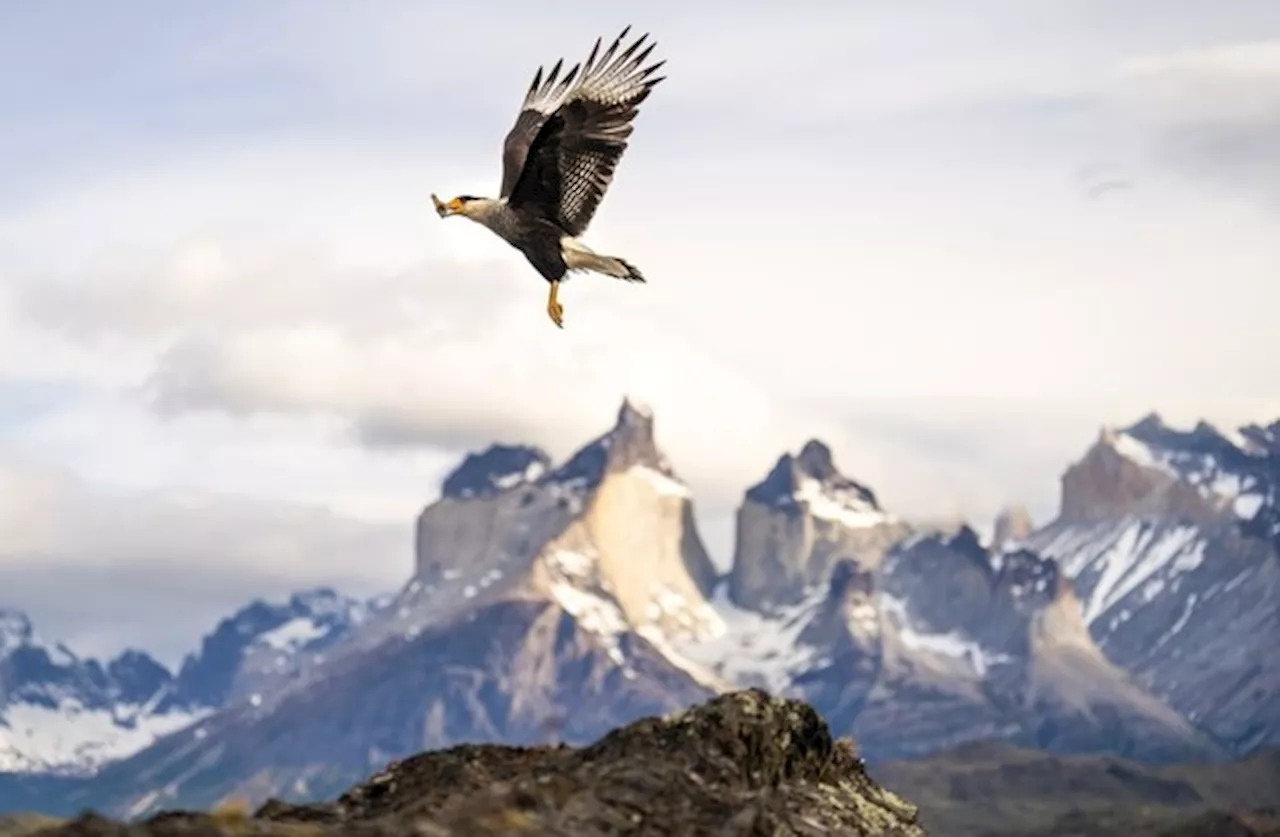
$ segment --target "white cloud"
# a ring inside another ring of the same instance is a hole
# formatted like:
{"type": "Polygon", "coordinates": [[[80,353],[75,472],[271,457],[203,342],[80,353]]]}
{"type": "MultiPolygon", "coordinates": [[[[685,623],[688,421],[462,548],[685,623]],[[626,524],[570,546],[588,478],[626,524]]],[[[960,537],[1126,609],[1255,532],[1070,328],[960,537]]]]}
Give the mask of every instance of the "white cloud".
{"type": "Polygon", "coordinates": [[[1228,44],[1134,59],[1122,68],[1121,103],[1132,106],[1142,123],[1151,125],[1157,157],[1236,191],[1260,196],[1273,210],[1280,210],[1280,147],[1275,140],[1280,134],[1280,38],[1271,40],[1228,44]]]}
{"type": "Polygon", "coordinates": [[[214,493],[197,489],[125,490],[91,486],[66,470],[7,455],[0,459],[0,572],[3,604],[28,610],[46,634],[66,640],[73,649],[86,654],[112,653],[127,645],[148,647],[172,665],[222,618],[254,597],[278,597],[303,587],[326,583],[358,595],[393,589],[409,574],[409,525],[375,524],[336,515],[322,507],[214,493]]]}
{"type": "MultiPolygon", "coordinates": [[[[554,330],[544,312],[546,286],[519,254],[479,227],[433,215],[427,193],[492,192],[498,180],[500,144],[531,71],[620,28],[597,7],[560,3],[564,19],[478,16],[462,8],[386,6],[356,16],[339,4],[245,6],[214,21],[161,16],[166,38],[124,55],[112,39],[80,39],[76,65],[44,76],[46,97],[0,83],[0,104],[26,117],[0,144],[7,185],[0,202],[0,385],[58,393],[0,424],[7,447],[38,463],[40,514],[4,516],[19,542],[80,567],[80,586],[117,573],[120,591],[183,554],[181,578],[263,566],[250,558],[280,540],[279,587],[339,574],[362,549],[410,549],[406,523],[462,449],[500,440],[537,442],[561,457],[606,427],[625,393],[655,405],[660,441],[695,488],[714,549],[727,555],[732,505],[781,453],[816,435],[832,443],[841,464],[898,512],[990,516],[1003,502],[1026,501],[1043,517],[1054,507],[1058,474],[1104,423],[1128,421],[1153,408],[1185,422],[1201,416],[1229,424],[1279,413],[1280,345],[1270,316],[1280,302],[1274,206],[1242,199],[1276,194],[1273,146],[1259,145],[1276,113],[1275,44],[1254,41],[1276,7],[1234,2],[1223,13],[1150,15],[1151,4],[1012,3],[982,0],[982,12],[938,2],[915,7],[656,4],[645,27],[657,34],[670,78],[645,106],[631,149],[587,239],[642,266],[647,286],[578,276],[563,291],[568,329],[554,330]],[[1100,164],[1135,187],[1091,202],[1071,174],[1100,164]],[[226,527],[229,558],[186,537],[189,526],[212,536],[226,527]],[[92,521],[65,532],[37,523],[73,515],[92,521]],[[209,508],[185,511],[170,491],[195,492],[209,508]],[[95,76],[105,50],[123,62],[113,77],[95,76]],[[333,519],[287,508],[296,503],[333,507],[333,519]],[[96,145],[69,143],[92,126],[96,145]]],[[[33,610],[54,606],[52,587],[28,584],[33,610]]],[[[226,599],[257,594],[259,581],[239,574],[226,599]]],[[[10,558],[5,571],[32,577],[34,563],[10,558]]],[[[46,31],[34,14],[13,31],[46,31]]]]}

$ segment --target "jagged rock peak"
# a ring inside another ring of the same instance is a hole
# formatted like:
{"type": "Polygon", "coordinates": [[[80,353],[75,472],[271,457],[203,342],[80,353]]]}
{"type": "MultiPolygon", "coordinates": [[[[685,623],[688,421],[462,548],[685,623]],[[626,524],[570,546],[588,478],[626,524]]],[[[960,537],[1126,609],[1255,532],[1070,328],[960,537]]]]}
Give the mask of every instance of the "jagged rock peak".
{"type": "Polygon", "coordinates": [[[625,398],[619,410],[614,428],[609,433],[611,440],[610,463],[613,468],[621,469],[635,465],[646,465],[671,475],[670,464],[657,446],[654,428],[654,414],[648,406],[632,398],[625,398]]]}
{"type": "Polygon", "coordinates": [[[652,407],[646,403],[632,396],[625,396],[620,407],[616,424],[620,426],[625,424],[638,422],[643,423],[647,422],[651,428],[654,415],[652,407]]]}
{"type": "Polygon", "coordinates": [[[889,554],[895,561],[907,556],[922,552],[939,557],[953,567],[956,558],[962,559],[965,566],[977,569],[988,582],[994,580],[998,567],[992,554],[984,544],[979,533],[966,522],[960,521],[952,526],[918,533],[895,544],[889,554]]]}
{"type": "Polygon", "coordinates": [[[946,546],[950,549],[981,565],[991,566],[988,553],[984,547],[978,532],[967,524],[963,524],[947,542],[946,546]]]}
{"type": "Polygon", "coordinates": [[[577,451],[567,462],[553,470],[550,456],[538,446],[494,444],[481,452],[468,454],[464,460],[443,482],[443,497],[458,499],[490,498],[525,484],[554,484],[582,489],[598,486],[607,472],[624,470],[635,465],[646,466],[668,477],[675,477],[672,466],[656,444],[653,410],[630,396],[623,400],[612,428],[577,451]]]}
{"type": "Polygon", "coordinates": [[[995,520],[993,529],[992,548],[998,551],[1006,546],[1022,541],[1034,530],[1034,523],[1028,510],[1022,506],[1013,506],[1001,510],[995,520]]]}
{"type": "Polygon", "coordinates": [[[0,608],[0,657],[16,648],[31,642],[33,635],[33,629],[29,617],[23,612],[11,609],[0,608]]]}
{"type": "Polygon", "coordinates": [[[805,443],[796,459],[796,463],[802,471],[820,480],[824,480],[839,476],[834,464],[832,452],[826,444],[816,439],[812,439],[805,443]]]}
{"type": "Polygon", "coordinates": [[[1061,520],[1068,523],[1097,521],[1132,514],[1148,516],[1184,516],[1203,522],[1229,511],[1245,520],[1255,517],[1277,479],[1276,457],[1269,449],[1267,432],[1255,427],[1227,433],[1202,420],[1189,430],[1172,428],[1153,412],[1126,428],[1103,427],[1098,439],[1082,459],[1063,473],[1061,520]]]}
{"type": "Polygon", "coordinates": [[[996,585],[997,571],[973,528],[962,526],[952,534],[937,532],[915,537],[897,544],[886,557],[882,581],[888,594],[909,601],[921,609],[921,620],[944,632],[954,627],[953,621],[974,618],[989,607],[996,585]]]}
{"type": "MultiPolygon", "coordinates": [[[[58,665],[74,665],[79,659],[76,654],[61,642],[50,642],[41,636],[26,613],[15,609],[0,608],[0,660],[23,649],[36,650],[58,665]]],[[[88,661],[94,665],[100,665],[95,661],[88,661]]],[[[4,691],[0,688],[0,699],[4,691]]]]}
{"type": "Polygon", "coordinates": [[[203,637],[199,651],[187,654],[176,676],[173,693],[160,705],[162,709],[177,708],[186,710],[227,705],[227,701],[253,691],[272,677],[288,677],[292,666],[305,653],[325,650],[341,639],[352,627],[366,621],[376,610],[377,604],[346,597],[326,586],[294,593],[286,601],[255,599],[218,623],[214,630],[203,637]]]}
{"type": "Polygon", "coordinates": [[[443,496],[461,499],[491,496],[521,484],[537,480],[550,469],[550,458],[542,449],[533,446],[494,444],[479,453],[470,453],[456,469],[446,477],[443,486],[443,496]]]}
{"type": "Polygon", "coordinates": [[[840,500],[842,505],[851,510],[879,511],[880,507],[873,490],[841,474],[836,467],[830,447],[816,439],[810,439],[802,448],[798,455],[788,453],[781,456],[764,480],[748,489],[745,496],[749,501],[780,508],[796,508],[802,500],[812,499],[811,495],[818,493],[840,500]]]}
{"type": "Polygon", "coordinates": [[[1157,410],[1153,410],[1145,415],[1128,428],[1123,431],[1134,435],[1156,434],[1165,432],[1171,429],[1157,410]]]}
{"type": "Polygon", "coordinates": [[[1060,566],[1054,559],[1045,557],[1026,549],[1019,549],[1002,556],[996,585],[1008,595],[1014,603],[1023,607],[1042,607],[1058,600],[1071,591],[1070,582],[1062,574],[1060,566]]]}
{"type": "Polygon", "coordinates": [[[657,446],[654,429],[654,415],[651,409],[629,397],[624,399],[613,427],[607,432],[580,449],[571,459],[544,480],[560,483],[583,483],[589,486],[598,485],[609,471],[622,471],[634,466],[644,466],[671,478],[676,476],[668,460],[657,446]]]}
{"type": "MultiPolygon", "coordinates": [[[[528,594],[555,599],[570,613],[579,614],[587,602],[602,602],[601,610],[620,611],[629,623],[667,627],[680,621],[678,614],[701,612],[718,574],[697,532],[692,507],[692,492],[674,472],[656,444],[653,413],[630,397],[621,403],[612,427],[577,450],[567,461],[532,482],[469,503],[432,503],[418,517],[415,536],[415,575],[402,594],[387,629],[410,636],[429,625],[459,617],[503,596],[528,594]]],[[[693,629],[706,620],[700,615],[687,621],[693,629]]]]}
{"type": "Polygon", "coordinates": [[[128,704],[140,704],[156,694],[174,678],[172,672],[145,652],[134,650],[126,650],[106,665],[106,674],[115,685],[115,689],[118,699],[128,704]]]}
{"type": "Polygon", "coordinates": [[[779,458],[764,480],[748,489],[738,514],[733,565],[729,578],[729,599],[738,606],[763,612],[802,601],[815,585],[826,584],[835,561],[849,557],[866,569],[877,565],[890,545],[906,534],[908,527],[881,509],[872,490],[840,474],[828,445],[813,438],[795,455],[788,453],[779,458]]]}
{"type": "Polygon", "coordinates": [[[906,539],[895,545],[891,554],[898,556],[923,551],[935,556],[944,563],[938,565],[938,572],[947,572],[946,566],[953,572],[976,570],[989,585],[994,583],[1000,567],[995,555],[987,548],[978,532],[967,523],[961,522],[951,530],[940,530],[906,539]],[[958,567],[956,559],[960,559],[958,567]]]}
{"type": "Polygon", "coordinates": [[[1225,432],[1207,421],[1199,420],[1189,430],[1172,427],[1157,413],[1152,412],[1128,427],[1102,429],[1099,441],[1139,464],[1175,470],[1186,470],[1186,466],[1198,464],[1207,458],[1213,458],[1226,465],[1239,465],[1254,457],[1275,449],[1276,432],[1280,429],[1280,421],[1268,428],[1251,425],[1225,432]]]}
{"type": "Polygon", "coordinates": [[[25,614],[15,610],[0,610],[0,773],[40,773],[82,776],[90,774],[107,762],[126,757],[152,741],[157,736],[193,719],[164,715],[154,709],[172,682],[171,672],[144,652],[128,649],[105,665],[97,659],[75,655],[66,645],[41,635],[25,614]]]}
{"type": "Polygon", "coordinates": [[[1240,434],[1244,440],[1248,450],[1261,454],[1269,454],[1274,457],[1280,455],[1280,419],[1268,425],[1251,424],[1240,428],[1240,434]]]}

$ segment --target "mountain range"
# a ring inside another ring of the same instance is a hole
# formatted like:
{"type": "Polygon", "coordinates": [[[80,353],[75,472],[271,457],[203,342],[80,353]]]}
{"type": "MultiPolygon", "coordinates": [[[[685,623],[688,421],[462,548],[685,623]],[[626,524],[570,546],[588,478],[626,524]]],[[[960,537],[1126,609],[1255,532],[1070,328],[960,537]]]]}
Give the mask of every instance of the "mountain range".
{"type": "Polygon", "coordinates": [[[326,588],[293,595],[285,604],[256,601],[220,623],[174,674],[144,652],[131,650],[106,663],[80,658],[62,644],[47,642],[34,631],[29,619],[17,610],[0,610],[0,772],[88,776],[105,764],[136,752],[166,733],[182,729],[236,700],[254,700],[255,683],[288,674],[300,654],[317,656],[378,608],[379,602],[357,602],[326,588]]]}
{"type": "Polygon", "coordinates": [[[1063,475],[1060,514],[1041,528],[1016,508],[1002,515],[990,540],[963,524],[947,527],[912,523],[883,508],[873,490],[840,472],[829,448],[816,439],[781,457],[742,495],[731,570],[719,574],[698,533],[692,493],[657,444],[652,412],[628,400],[611,428],[558,465],[538,447],[500,443],[465,457],[416,521],[416,570],[397,593],[363,603],[320,589],[279,604],[254,603],[221,623],[174,673],[137,651],[102,665],[40,639],[16,610],[0,615],[0,771],[0,807],[68,812],[91,806],[123,817],[242,798],[317,799],[336,793],[399,757],[462,742],[588,742],[636,718],[673,712],[733,688],[757,687],[805,699],[820,710],[836,734],[852,734],[870,763],[915,758],[976,741],[995,740],[1057,754],[1107,754],[1150,762],[1230,760],[1280,743],[1280,422],[1224,433],[1204,423],[1180,432],[1153,414],[1124,429],[1107,428],[1063,475]]]}

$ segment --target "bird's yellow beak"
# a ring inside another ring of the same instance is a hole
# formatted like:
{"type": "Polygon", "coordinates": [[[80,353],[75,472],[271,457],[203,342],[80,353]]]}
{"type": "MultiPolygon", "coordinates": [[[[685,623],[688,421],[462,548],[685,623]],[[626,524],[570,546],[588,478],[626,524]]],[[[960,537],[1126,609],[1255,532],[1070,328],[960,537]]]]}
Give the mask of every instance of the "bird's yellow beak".
{"type": "Polygon", "coordinates": [[[441,202],[434,193],[430,196],[436,211],[441,218],[462,212],[462,203],[457,197],[446,203],[441,202]]]}

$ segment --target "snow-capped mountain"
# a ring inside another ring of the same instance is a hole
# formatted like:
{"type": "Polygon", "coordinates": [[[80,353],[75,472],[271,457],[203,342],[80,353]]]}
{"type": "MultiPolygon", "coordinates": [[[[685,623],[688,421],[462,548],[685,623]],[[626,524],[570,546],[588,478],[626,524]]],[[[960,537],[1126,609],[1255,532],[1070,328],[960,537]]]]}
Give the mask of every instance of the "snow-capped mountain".
{"type": "Polygon", "coordinates": [[[24,613],[0,609],[0,772],[31,772],[87,775],[209,715],[236,699],[252,700],[256,691],[293,675],[303,656],[320,654],[363,620],[376,604],[353,601],[325,588],[300,593],[283,603],[254,602],[223,621],[204,639],[200,652],[189,655],[176,675],[145,653],[131,650],[106,663],[79,657],[63,645],[40,639],[24,613]]]}
{"type": "Polygon", "coordinates": [[[1219,745],[1109,661],[1085,631],[1081,605],[1056,562],[1025,550],[997,554],[984,547],[973,530],[963,526],[953,533],[919,532],[895,545],[876,566],[869,567],[852,557],[839,559],[825,584],[812,586],[797,604],[760,610],[742,609],[720,598],[713,602],[718,617],[731,628],[707,640],[676,645],[675,651],[738,685],[757,685],[806,698],[821,710],[835,729],[852,733],[869,759],[910,757],[969,740],[997,738],[1063,752],[1115,752],[1151,759],[1217,756],[1219,745]]]}
{"type": "Polygon", "coordinates": [[[110,761],[125,757],[153,742],[159,736],[182,727],[200,716],[201,708],[160,710],[159,706],[173,675],[146,654],[130,650],[104,665],[93,659],[82,659],[62,644],[43,641],[25,615],[15,610],[0,610],[0,771],[86,774],[110,761]]]}
{"type": "Polygon", "coordinates": [[[996,738],[1065,753],[1110,752],[1152,761],[1220,756],[1218,745],[1107,659],[1085,631],[1080,600],[1054,560],[1023,550],[997,555],[984,548],[973,531],[964,526],[955,535],[930,535],[902,545],[886,559],[880,603],[884,624],[883,662],[877,687],[850,727],[866,746],[912,756],[937,749],[939,739],[959,741],[996,738]]]}
{"type": "Polygon", "coordinates": [[[732,570],[718,578],[696,528],[692,493],[657,445],[652,412],[626,401],[613,427],[558,465],[536,447],[502,444],[465,457],[416,521],[416,571],[396,595],[367,606],[327,593],[273,606],[257,603],[223,622],[163,691],[165,707],[218,706],[198,722],[106,768],[64,800],[71,809],[91,804],[126,815],[177,805],[204,806],[232,796],[323,797],[408,752],[472,741],[586,741],[635,717],[681,708],[726,688],[759,685],[814,702],[838,733],[852,733],[870,760],[921,754],[966,741],[995,738],[1066,753],[1120,753],[1141,759],[1214,758],[1274,740],[1278,717],[1274,639],[1277,635],[1276,424],[1228,437],[1203,425],[1183,435],[1149,419],[1123,431],[1110,431],[1063,477],[1062,514],[1040,530],[1021,511],[1004,514],[991,544],[983,544],[971,528],[907,525],[881,506],[872,490],[839,472],[829,448],[817,439],[784,456],[742,498],[732,570]]]}
{"type": "Polygon", "coordinates": [[[1172,430],[1153,414],[1128,428],[1104,430],[1088,453],[1064,474],[1060,518],[1025,539],[1024,546],[1057,559],[1078,590],[1089,632],[1112,661],[1134,674],[1138,680],[1237,753],[1280,741],[1280,512],[1276,489],[1280,484],[1280,423],[1226,434],[1202,422],[1190,431],[1172,430]]]}
{"type": "Polygon", "coordinates": [[[511,448],[470,457],[444,482],[451,488],[418,519],[416,572],[399,594],[344,638],[330,645],[320,661],[309,654],[289,680],[277,680],[248,701],[232,699],[220,712],[97,774],[88,793],[107,809],[130,815],[172,805],[210,805],[232,794],[255,799],[323,794],[339,789],[395,758],[425,748],[473,741],[535,742],[553,737],[586,742],[630,719],[687,707],[713,694],[716,677],[672,663],[662,645],[714,631],[715,615],[703,600],[697,577],[711,563],[693,524],[690,492],[655,445],[652,414],[626,402],[614,427],[555,469],[528,468],[541,457],[511,448]]]}
{"type": "Polygon", "coordinates": [[[468,455],[457,469],[446,477],[441,498],[424,509],[416,522],[416,573],[382,615],[353,638],[354,647],[367,648],[393,636],[413,637],[430,627],[495,601],[528,594],[549,598],[570,614],[607,612],[612,607],[593,603],[597,586],[616,599],[631,625],[672,621],[667,612],[678,597],[694,601],[715,582],[715,569],[696,529],[691,493],[654,442],[652,414],[628,400],[620,408],[615,426],[587,444],[557,468],[537,448],[495,445],[483,453],[468,455]]]}
{"type": "Polygon", "coordinates": [[[905,535],[908,527],[881,509],[873,491],[838,472],[830,448],[819,440],[809,440],[797,455],[784,454],[761,482],[748,489],[738,513],[733,566],[729,576],[729,598],[739,606],[755,610],[769,610],[777,606],[793,606],[802,601],[813,586],[824,583],[838,559],[854,558],[863,566],[874,567],[891,544],[905,535]]]}
{"type": "Polygon", "coordinates": [[[252,700],[257,693],[297,676],[300,669],[322,655],[385,605],[385,598],[362,602],[339,594],[327,587],[296,593],[286,601],[275,603],[256,600],[220,622],[203,640],[199,651],[186,656],[160,706],[221,708],[234,700],[252,700]]]}
{"type": "Polygon", "coordinates": [[[505,490],[522,483],[534,481],[551,469],[551,460],[545,452],[536,447],[495,444],[482,452],[468,454],[460,466],[445,478],[442,488],[442,496],[463,499],[495,496],[505,490]]]}

